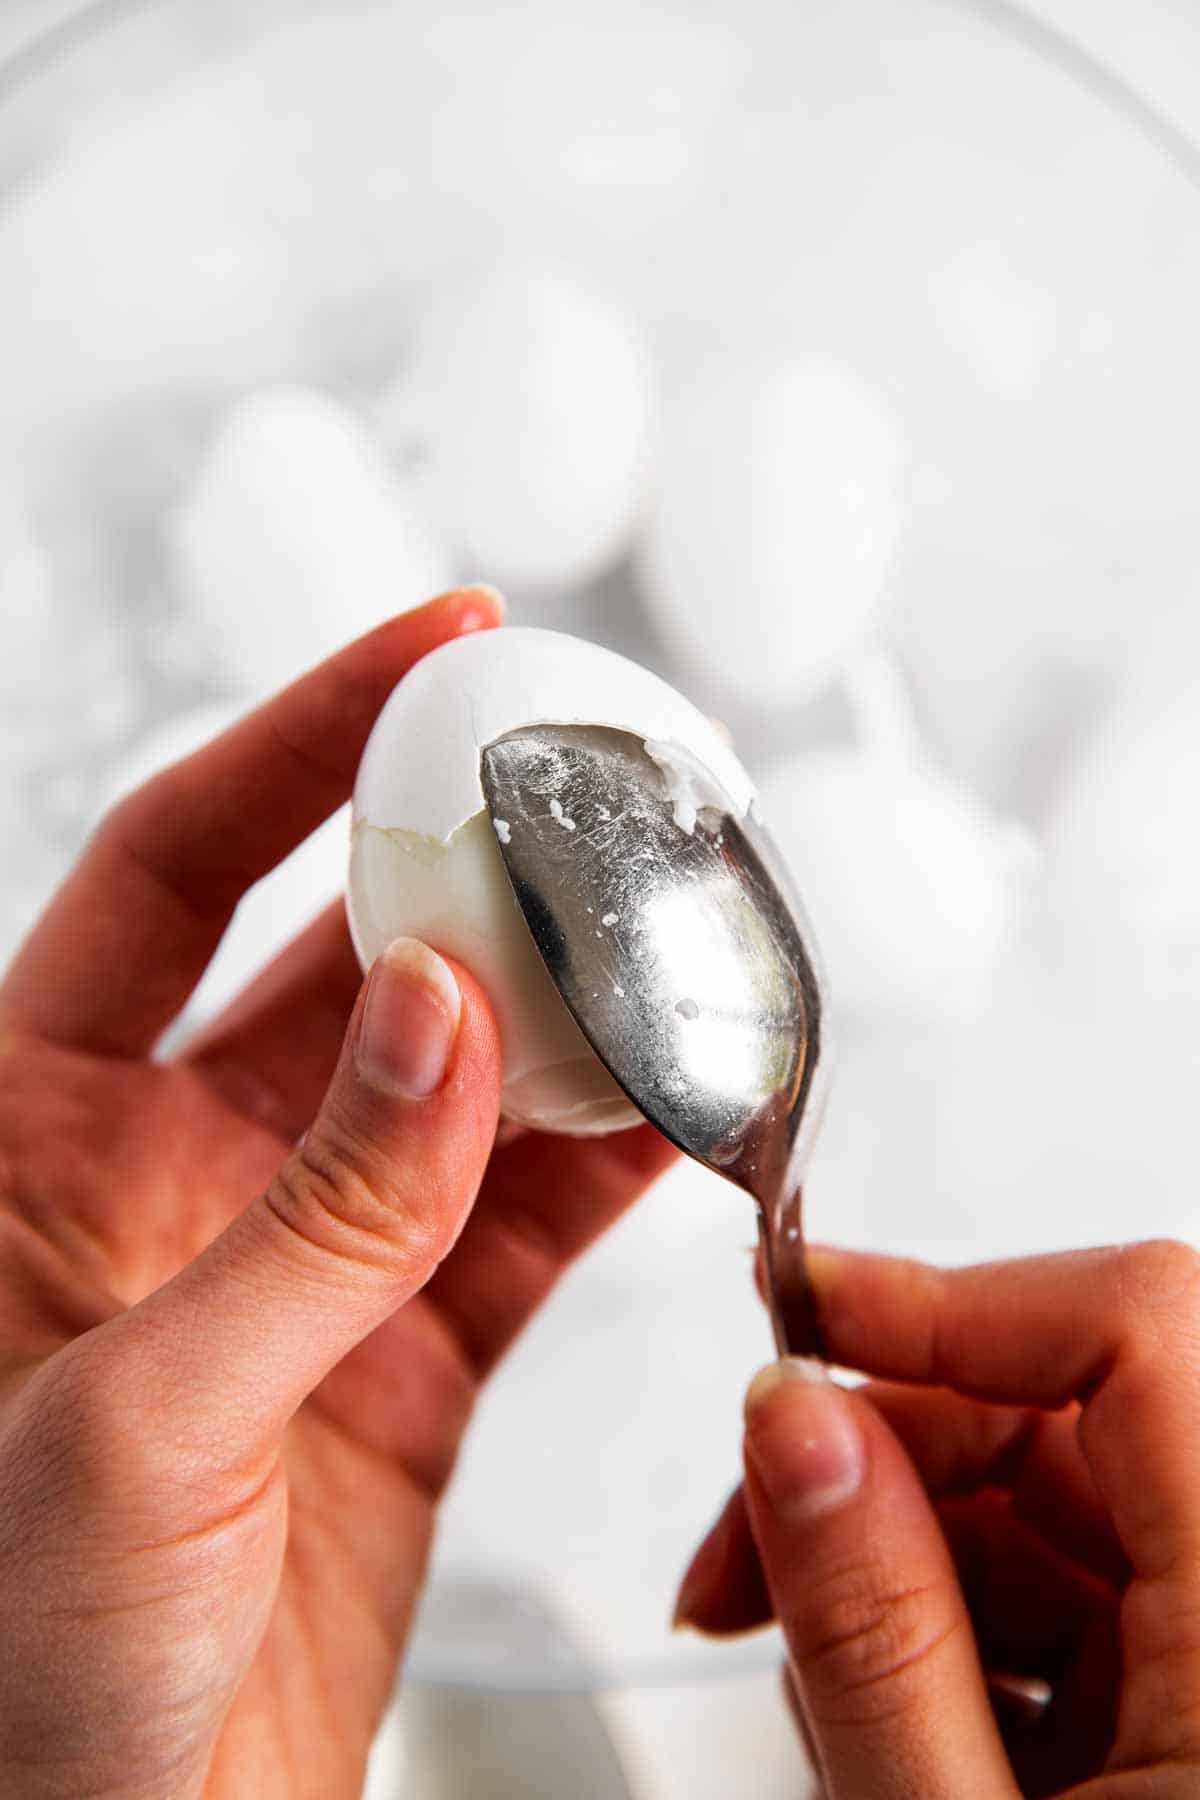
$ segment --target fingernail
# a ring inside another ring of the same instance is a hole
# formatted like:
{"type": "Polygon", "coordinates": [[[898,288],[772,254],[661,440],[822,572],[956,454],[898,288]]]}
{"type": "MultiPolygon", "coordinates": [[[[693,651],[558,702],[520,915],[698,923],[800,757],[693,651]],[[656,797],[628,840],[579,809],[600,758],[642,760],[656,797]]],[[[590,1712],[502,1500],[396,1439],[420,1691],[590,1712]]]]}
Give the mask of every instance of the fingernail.
{"type": "Polygon", "coordinates": [[[494,602],[503,617],[507,615],[507,602],[503,593],[494,585],[487,583],[474,583],[471,591],[487,596],[494,602]]]}
{"type": "Polygon", "coordinates": [[[699,1610],[703,1600],[707,1597],[707,1584],[689,1574],[682,1583],[677,1596],[671,1620],[671,1628],[673,1632],[698,1629],[693,1614],[699,1610]]]}
{"type": "Polygon", "coordinates": [[[382,1092],[414,1099],[428,1098],[442,1085],[460,1018],[461,1002],[460,990],[446,962],[418,939],[399,938],[390,945],[372,968],[357,1045],[357,1060],[360,1073],[369,1084],[382,1092]]]}
{"type": "Polygon", "coordinates": [[[865,1467],[865,1447],[845,1393],[831,1380],[824,1364],[813,1358],[785,1358],[761,1370],[749,1387],[745,1404],[747,1457],[777,1517],[789,1521],[814,1516],[847,1501],[861,1486],[865,1467]]]}
{"type": "Polygon", "coordinates": [[[706,1612],[713,1586],[719,1572],[720,1548],[715,1542],[716,1532],[715,1527],[698,1549],[681,1582],[672,1616],[671,1625],[673,1632],[685,1629],[702,1630],[698,1617],[706,1612]]]}
{"type": "Polygon", "coordinates": [[[497,614],[501,623],[507,620],[508,608],[506,598],[498,588],[488,583],[473,583],[470,587],[459,591],[464,595],[477,595],[489,601],[493,609],[492,613],[463,613],[461,621],[464,631],[494,626],[497,614]]]}

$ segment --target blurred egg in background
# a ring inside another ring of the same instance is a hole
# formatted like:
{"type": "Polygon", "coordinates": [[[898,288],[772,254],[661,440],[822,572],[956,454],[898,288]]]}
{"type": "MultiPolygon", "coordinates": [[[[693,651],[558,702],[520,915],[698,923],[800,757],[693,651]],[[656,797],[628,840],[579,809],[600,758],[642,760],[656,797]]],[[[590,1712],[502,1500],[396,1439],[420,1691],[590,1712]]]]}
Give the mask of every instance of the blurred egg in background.
{"type": "MultiPolygon", "coordinates": [[[[1062,34],[1114,11],[1053,0],[981,8],[959,0],[848,0],[839,8],[530,0],[478,10],[426,0],[249,0],[238,8],[19,1],[26,32],[0,21],[0,952],[7,959],[106,807],[356,634],[458,580],[498,583],[514,620],[589,637],[649,665],[729,729],[811,916],[829,979],[837,1064],[806,1198],[812,1235],[959,1262],[1160,1232],[1196,1236],[1189,1123],[1197,1069],[1191,1022],[1200,992],[1200,346],[1200,156],[1174,121],[1062,34]]],[[[750,1277],[750,1208],[713,1177],[678,1167],[571,1272],[500,1372],[468,1442],[437,1544],[434,1594],[534,1596],[561,1628],[505,1656],[496,1636],[447,1635],[433,1603],[409,1659],[412,1679],[447,1690],[612,1691],[605,1714],[638,1800],[724,1800],[733,1787],[691,1683],[740,1695],[728,1728],[757,1734],[763,1800],[797,1793],[797,1767],[764,1723],[778,1646],[672,1640],[666,1627],[677,1578],[737,1473],[740,1393],[771,1345],[750,1277]]],[[[210,1017],[346,883],[345,810],[246,897],[175,1038],[210,1017]]],[[[1158,32],[1168,69],[1178,10],[1153,0],[1133,60],[1158,32]]],[[[375,1800],[402,1791],[391,1749],[371,1772],[375,1800]]]]}
{"type": "Polygon", "coordinates": [[[819,354],[792,350],[700,372],[679,397],[666,431],[656,511],[646,538],[642,567],[648,605],[671,656],[728,700],[750,697],[774,706],[797,705],[832,674],[883,609],[902,524],[897,484],[903,456],[894,429],[852,371],[819,354]]]}
{"type": "Polygon", "coordinates": [[[180,590],[181,611],[196,633],[195,662],[211,662],[225,686],[260,699],[389,616],[449,586],[449,563],[356,416],[331,396],[294,387],[253,393],[238,401],[217,421],[179,506],[166,522],[168,571],[180,590]]]}
{"type": "Polygon", "coordinates": [[[409,353],[379,409],[381,431],[403,466],[414,466],[428,513],[465,572],[515,589],[563,589],[601,572],[628,548],[644,508],[655,429],[655,373],[638,321],[626,305],[562,263],[541,259],[483,270],[462,291],[432,294],[409,353]]]}

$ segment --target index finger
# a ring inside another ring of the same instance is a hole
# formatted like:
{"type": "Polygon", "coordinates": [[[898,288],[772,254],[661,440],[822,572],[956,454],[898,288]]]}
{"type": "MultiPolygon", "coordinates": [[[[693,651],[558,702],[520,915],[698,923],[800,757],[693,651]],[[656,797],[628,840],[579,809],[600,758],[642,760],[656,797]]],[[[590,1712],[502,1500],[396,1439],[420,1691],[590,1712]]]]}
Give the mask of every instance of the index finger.
{"type": "Polygon", "coordinates": [[[501,623],[503,602],[491,589],[473,588],[450,593],[375,629],[283,691],[205,747],[151,779],[108,813],[0,985],[0,1025],[87,1050],[123,1054],[144,1054],[183,1006],[214,952],[241,896],[347,799],[371,726],[396,682],[426,653],[452,637],[501,623]]]}
{"type": "Polygon", "coordinates": [[[948,1269],[885,1256],[818,1249],[810,1255],[810,1274],[831,1359],[876,1375],[946,1387],[987,1401],[1057,1409],[1079,1400],[1079,1442],[1134,1574],[1121,1605],[1126,1677],[1120,1731],[1110,1766],[1117,1769],[1168,1756],[1200,1755],[1200,1281],[1200,1256],[1184,1242],[1159,1241],[948,1269]]]}

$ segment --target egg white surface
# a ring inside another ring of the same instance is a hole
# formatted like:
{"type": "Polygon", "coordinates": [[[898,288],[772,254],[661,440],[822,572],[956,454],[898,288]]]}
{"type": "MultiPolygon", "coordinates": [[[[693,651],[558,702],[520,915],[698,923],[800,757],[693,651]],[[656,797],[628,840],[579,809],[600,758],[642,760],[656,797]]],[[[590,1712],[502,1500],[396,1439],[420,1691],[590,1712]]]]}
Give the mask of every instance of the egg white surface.
{"type": "Polygon", "coordinates": [[[367,744],[355,786],[348,914],[353,941],[365,969],[397,935],[415,935],[465,964],[483,984],[498,1017],[504,1054],[503,1111],[526,1125],[582,1134],[625,1128],[641,1117],[595,1056],[544,967],[511,888],[482,789],[479,754],[493,739],[524,725],[549,722],[598,724],[626,730],[654,743],[680,746],[708,770],[738,816],[747,812],[754,788],[726,740],[707,718],[659,678],[612,652],[561,634],[527,628],[509,628],[459,638],[423,658],[390,695],[367,744]]]}

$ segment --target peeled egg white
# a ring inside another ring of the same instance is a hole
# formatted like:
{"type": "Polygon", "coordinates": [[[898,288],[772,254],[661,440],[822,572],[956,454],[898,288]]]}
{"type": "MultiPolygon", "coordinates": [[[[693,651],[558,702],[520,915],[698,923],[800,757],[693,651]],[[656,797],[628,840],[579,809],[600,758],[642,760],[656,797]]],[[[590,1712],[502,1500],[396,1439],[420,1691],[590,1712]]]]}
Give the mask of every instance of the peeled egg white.
{"type": "Polygon", "coordinates": [[[566,635],[526,628],[504,628],[454,640],[425,657],[394,690],[374,726],[356,778],[347,907],[352,939],[365,969],[397,935],[415,935],[468,966],[488,993],[500,1026],[504,1065],[502,1107],[507,1116],[529,1126],[580,1135],[621,1129],[641,1118],[593,1053],[546,971],[512,891],[484,798],[480,773],[480,750],[508,730],[544,722],[599,724],[624,729],[654,743],[681,746],[711,774],[737,815],[747,811],[754,788],[724,737],[706,717],[658,677],[614,653],[566,635]]]}

